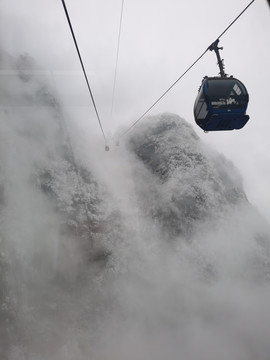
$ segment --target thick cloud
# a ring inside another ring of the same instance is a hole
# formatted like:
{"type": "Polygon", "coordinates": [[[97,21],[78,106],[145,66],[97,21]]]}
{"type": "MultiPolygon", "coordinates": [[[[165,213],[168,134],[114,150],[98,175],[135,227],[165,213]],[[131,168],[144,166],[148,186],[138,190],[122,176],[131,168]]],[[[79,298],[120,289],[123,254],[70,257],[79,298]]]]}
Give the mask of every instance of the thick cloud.
{"type": "Polygon", "coordinates": [[[129,135],[124,143],[105,152],[100,140],[82,133],[63,109],[55,93],[40,74],[35,74],[35,62],[26,55],[14,58],[2,53],[1,59],[13,72],[0,85],[2,97],[1,110],[0,220],[1,226],[0,258],[1,274],[1,355],[4,360],[32,360],[135,359],[228,359],[266,359],[269,353],[269,254],[269,227],[246,198],[240,174],[231,162],[205,145],[186,121],[175,115],[167,113],[147,119],[129,135]]]}

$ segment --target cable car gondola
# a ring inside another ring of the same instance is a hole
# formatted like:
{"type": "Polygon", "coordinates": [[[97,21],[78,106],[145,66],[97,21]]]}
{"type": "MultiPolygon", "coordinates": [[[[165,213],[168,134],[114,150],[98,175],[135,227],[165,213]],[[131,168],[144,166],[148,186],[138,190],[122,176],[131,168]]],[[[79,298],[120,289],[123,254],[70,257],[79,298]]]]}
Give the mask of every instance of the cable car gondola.
{"type": "Polygon", "coordinates": [[[218,131],[239,129],[243,128],[249,119],[249,117],[246,113],[247,105],[248,107],[249,96],[245,86],[242,82],[232,76],[228,77],[224,71],[224,65],[220,57],[217,45],[220,40],[216,40],[209,48],[209,50],[214,50],[217,56],[220,69],[220,76],[212,77],[205,77],[202,81],[194,106],[194,115],[196,123],[205,131],[218,131]]]}

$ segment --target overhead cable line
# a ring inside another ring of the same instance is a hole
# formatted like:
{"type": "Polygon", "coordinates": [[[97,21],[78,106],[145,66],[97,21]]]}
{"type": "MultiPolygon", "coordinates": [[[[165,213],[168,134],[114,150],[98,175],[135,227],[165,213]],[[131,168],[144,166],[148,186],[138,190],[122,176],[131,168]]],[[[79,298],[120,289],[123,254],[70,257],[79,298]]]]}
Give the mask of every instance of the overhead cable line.
{"type": "Polygon", "coordinates": [[[217,40],[221,38],[227,31],[240,17],[251,5],[255,0],[252,0],[242,11],[228,26],[220,35],[217,39],[217,40]]]}
{"type": "Polygon", "coordinates": [[[255,0],[252,0],[242,11],[229,25],[219,36],[199,57],[190,65],[174,83],[156,100],[139,118],[125,131],[119,136],[119,140],[121,138],[129,132],[139,121],[143,119],[148,112],[169,92],[186,74],[210,49],[212,45],[222,37],[228,30],[240,17],[250,6],[255,0]]]}
{"type": "Polygon", "coordinates": [[[141,119],[145,117],[145,116],[161,99],[177,84],[192,67],[203,57],[208,50],[208,47],[189,67],[171,86],[149,107],[131,126],[123,133],[118,137],[120,138],[122,137],[131,130],[141,119]]]}
{"type": "Polygon", "coordinates": [[[63,6],[66,16],[70,29],[73,39],[78,55],[81,65],[84,75],[87,85],[90,95],[95,111],[99,124],[101,130],[104,138],[106,144],[106,139],[105,135],[100,118],[95,101],[93,95],[90,85],[85,69],[80,52],[76,39],[72,25],[68,12],[66,5],[64,0],[61,0],[63,5],[63,6]]]}
{"type": "Polygon", "coordinates": [[[124,4],[124,0],[122,0],[121,8],[120,19],[118,35],[117,48],[116,59],[114,76],[113,87],[112,99],[111,108],[111,119],[113,114],[113,113],[115,94],[116,84],[118,65],[119,56],[120,44],[121,35],[122,25],[123,14],[124,4]]]}

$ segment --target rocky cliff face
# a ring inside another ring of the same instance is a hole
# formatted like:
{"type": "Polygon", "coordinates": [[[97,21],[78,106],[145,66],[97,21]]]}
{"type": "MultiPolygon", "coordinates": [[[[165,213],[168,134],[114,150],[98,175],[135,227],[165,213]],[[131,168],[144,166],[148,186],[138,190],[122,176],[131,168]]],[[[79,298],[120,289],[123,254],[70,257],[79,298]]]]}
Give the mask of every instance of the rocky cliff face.
{"type": "Polygon", "coordinates": [[[162,223],[166,230],[177,235],[190,235],[199,223],[210,221],[218,221],[224,211],[233,212],[234,206],[247,205],[247,199],[243,189],[240,175],[232,163],[214,150],[206,147],[197,136],[190,124],[176,115],[168,113],[146,119],[143,124],[135,129],[128,139],[128,147],[143,163],[150,172],[155,175],[151,180],[145,181],[141,186],[144,190],[141,199],[149,201],[148,193],[150,189],[153,207],[151,209],[152,217],[162,223]]]}
{"type": "Polygon", "coordinates": [[[1,118],[0,135],[0,357],[4,360],[16,360],[153,359],[157,360],[182,358],[197,359],[265,359],[270,350],[268,341],[269,321],[270,232],[268,225],[247,200],[240,175],[232,163],[200,140],[188,123],[176,115],[168,113],[144,119],[125,139],[125,143],[107,153],[97,148],[89,154],[89,139],[78,145],[72,134],[67,131],[66,119],[60,102],[31,58],[25,55],[15,59],[2,52],[0,58],[2,80],[0,84],[1,118]]]}

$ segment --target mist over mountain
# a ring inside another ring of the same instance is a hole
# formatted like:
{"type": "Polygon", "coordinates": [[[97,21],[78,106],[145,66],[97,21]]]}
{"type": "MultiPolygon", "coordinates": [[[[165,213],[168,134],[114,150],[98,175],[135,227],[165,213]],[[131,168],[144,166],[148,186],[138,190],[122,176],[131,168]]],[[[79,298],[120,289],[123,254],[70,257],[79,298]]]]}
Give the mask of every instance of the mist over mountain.
{"type": "Polygon", "coordinates": [[[269,339],[270,323],[270,233],[269,226],[248,200],[243,187],[241,175],[230,160],[204,144],[187,121],[174,114],[166,113],[146,118],[127,135],[119,147],[111,147],[111,152],[105,152],[98,139],[87,137],[79,131],[71,131],[69,115],[63,109],[61,100],[48,83],[43,72],[29,55],[24,54],[15,59],[1,50],[0,110],[1,114],[0,136],[0,357],[4,360],[42,360],[171,359],[229,359],[241,360],[268,359],[270,351],[269,339]]]}
{"type": "MultiPolygon", "coordinates": [[[[213,219],[217,220],[226,208],[230,211],[234,210],[234,205],[246,204],[247,200],[242,185],[241,176],[231,162],[215,151],[204,146],[190,125],[178,116],[169,113],[147,118],[143,124],[135,129],[129,141],[129,147],[156,177],[152,189],[154,193],[152,199],[154,216],[166,226],[167,231],[171,231],[178,235],[182,233],[186,235],[200,222],[213,219]]],[[[149,189],[149,182],[144,182],[140,185],[146,184],[142,200],[147,198],[147,193],[149,189]]]]}

